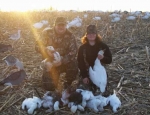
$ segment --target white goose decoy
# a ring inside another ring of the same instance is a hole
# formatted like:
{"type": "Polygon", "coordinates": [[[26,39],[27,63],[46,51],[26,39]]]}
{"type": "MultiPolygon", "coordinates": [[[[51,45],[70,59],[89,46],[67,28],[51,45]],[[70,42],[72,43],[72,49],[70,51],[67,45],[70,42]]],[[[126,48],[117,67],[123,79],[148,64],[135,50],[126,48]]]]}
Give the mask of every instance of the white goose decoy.
{"type": "MultiPolygon", "coordinates": [[[[100,90],[102,93],[106,91],[105,90],[107,83],[107,76],[106,71],[104,67],[103,65],[102,67],[100,60],[97,58],[96,58],[93,69],[92,68],[91,66],[89,69],[89,76],[91,80],[96,86],[100,88],[100,90]]],[[[101,50],[97,53],[102,55],[105,53],[103,52],[105,51],[101,50]]]]}
{"type": "Polygon", "coordinates": [[[150,16],[149,15],[145,15],[140,18],[147,20],[145,19],[149,19],[150,16]]]}
{"type": "Polygon", "coordinates": [[[112,19],[111,22],[119,22],[121,20],[120,17],[116,17],[112,19]]]}
{"type": "Polygon", "coordinates": [[[10,36],[9,39],[16,40],[20,39],[21,35],[20,32],[22,31],[20,30],[19,29],[17,33],[10,36]]]}
{"type": "Polygon", "coordinates": [[[34,29],[35,28],[40,29],[45,25],[48,25],[49,22],[47,20],[43,20],[41,21],[33,24],[34,29]]]}
{"type": "Polygon", "coordinates": [[[94,17],[93,20],[101,20],[101,17],[94,17]]]}
{"type": "Polygon", "coordinates": [[[135,20],[137,18],[134,16],[129,16],[125,19],[130,20],[135,20]]]}
{"type": "Polygon", "coordinates": [[[33,23],[33,27],[39,29],[43,27],[43,23],[42,22],[38,22],[34,24],[33,23]]]}
{"type": "Polygon", "coordinates": [[[84,14],[84,18],[87,18],[89,16],[86,14],[84,14]]]}
{"type": "Polygon", "coordinates": [[[79,15],[78,17],[73,19],[72,21],[67,24],[67,28],[74,27],[81,27],[82,23],[82,19],[79,18],[79,15]]]}

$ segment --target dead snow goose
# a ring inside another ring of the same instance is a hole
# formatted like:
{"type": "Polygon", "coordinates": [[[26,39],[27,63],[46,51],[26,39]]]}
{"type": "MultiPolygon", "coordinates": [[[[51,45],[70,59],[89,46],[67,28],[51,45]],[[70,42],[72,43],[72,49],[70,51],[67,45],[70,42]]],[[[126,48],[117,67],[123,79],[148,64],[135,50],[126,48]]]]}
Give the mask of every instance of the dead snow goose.
{"type": "MultiPolygon", "coordinates": [[[[90,78],[95,85],[100,88],[100,90],[102,93],[106,91],[105,90],[107,83],[107,76],[106,71],[104,67],[105,66],[102,66],[100,61],[97,57],[96,59],[92,70],[92,67],[89,68],[89,74],[90,78]]],[[[97,53],[102,55],[105,53],[103,52],[105,51],[101,50],[97,53]]]]}
{"type": "Polygon", "coordinates": [[[121,102],[117,96],[116,97],[116,92],[114,90],[114,94],[109,96],[108,99],[108,103],[109,101],[114,113],[116,113],[118,108],[120,108],[121,104],[121,102]]]}

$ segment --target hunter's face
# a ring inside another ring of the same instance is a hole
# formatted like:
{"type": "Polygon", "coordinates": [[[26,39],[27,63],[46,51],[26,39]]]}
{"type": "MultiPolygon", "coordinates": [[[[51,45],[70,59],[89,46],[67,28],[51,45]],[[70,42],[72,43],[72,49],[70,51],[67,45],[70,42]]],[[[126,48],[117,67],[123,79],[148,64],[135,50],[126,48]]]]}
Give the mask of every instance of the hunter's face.
{"type": "Polygon", "coordinates": [[[64,34],[66,30],[66,24],[58,24],[56,25],[55,26],[55,30],[57,34],[64,34]]]}
{"type": "Polygon", "coordinates": [[[94,33],[89,33],[91,34],[87,34],[87,37],[88,41],[95,41],[96,37],[96,34],[94,33]]]}

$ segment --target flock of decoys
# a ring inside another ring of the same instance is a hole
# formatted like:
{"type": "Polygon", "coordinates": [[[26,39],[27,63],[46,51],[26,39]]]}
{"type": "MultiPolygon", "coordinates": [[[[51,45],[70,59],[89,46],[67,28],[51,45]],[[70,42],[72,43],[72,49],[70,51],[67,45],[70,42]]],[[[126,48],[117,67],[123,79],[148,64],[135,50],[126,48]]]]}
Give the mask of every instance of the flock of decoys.
{"type": "MultiPolygon", "coordinates": [[[[4,94],[7,89],[14,86],[18,86],[21,85],[27,76],[25,71],[24,68],[23,63],[17,58],[10,54],[5,57],[1,59],[7,64],[7,68],[3,71],[2,75],[4,78],[0,81],[0,85],[5,85],[9,87],[5,87],[2,91],[1,89],[0,94],[4,94]],[[15,71],[11,72],[10,70],[13,70],[11,69],[15,70],[17,71],[15,71]],[[13,68],[17,68],[17,70],[16,69],[13,68]],[[5,75],[6,73],[6,77],[5,75]]],[[[7,54],[9,53],[4,53],[10,51],[11,52],[13,51],[15,47],[13,46],[18,44],[16,44],[21,38],[21,30],[18,30],[17,33],[13,34],[9,36],[9,39],[13,41],[11,43],[13,44],[6,44],[0,43],[0,53],[3,53],[7,54]]]]}

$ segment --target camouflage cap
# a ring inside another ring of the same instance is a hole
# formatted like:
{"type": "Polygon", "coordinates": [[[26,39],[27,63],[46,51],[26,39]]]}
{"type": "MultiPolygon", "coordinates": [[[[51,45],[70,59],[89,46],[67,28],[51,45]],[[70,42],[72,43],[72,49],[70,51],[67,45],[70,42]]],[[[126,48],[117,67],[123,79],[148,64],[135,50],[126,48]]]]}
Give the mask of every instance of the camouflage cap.
{"type": "Polygon", "coordinates": [[[67,23],[65,18],[63,17],[57,17],[55,21],[55,25],[62,24],[66,24],[67,23]]]}
{"type": "Polygon", "coordinates": [[[86,34],[94,34],[92,33],[96,34],[97,32],[96,26],[94,25],[88,25],[87,28],[86,32],[88,33],[86,34]]]}

